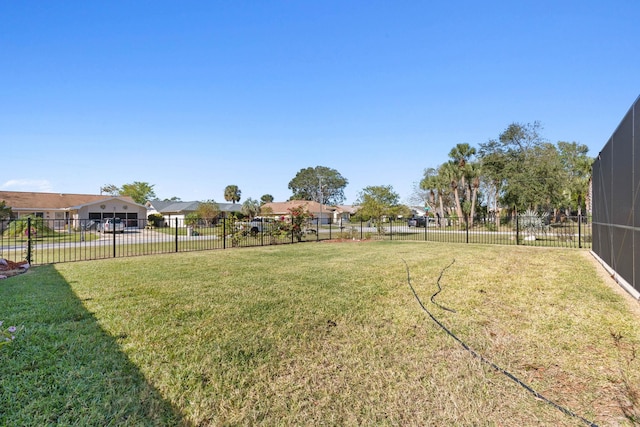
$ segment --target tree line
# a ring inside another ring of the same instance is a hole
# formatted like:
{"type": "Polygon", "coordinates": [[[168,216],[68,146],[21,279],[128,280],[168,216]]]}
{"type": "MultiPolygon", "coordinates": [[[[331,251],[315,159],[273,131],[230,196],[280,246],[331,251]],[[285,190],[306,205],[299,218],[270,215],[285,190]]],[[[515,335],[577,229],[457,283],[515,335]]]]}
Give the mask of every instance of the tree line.
{"type": "Polygon", "coordinates": [[[455,216],[472,226],[474,217],[480,212],[498,218],[504,210],[521,212],[527,210],[556,216],[560,215],[581,214],[587,205],[593,159],[587,155],[588,147],[582,144],[562,141],[552,144],[541,137],[541,123],[535,122],[531,124],[512,123],[495,139],[482,143],[476,148],[466,143],[457,144],[449,153],[449,160],[435,168],[427,168],[419,185],[418,196],[427,208],[440,215],[455,216]]]}
{"type": "MultiPolygon", "coordinates": [[[[526,124],[512,123],[497,137],[475,147],[467,143],[459,143],[449,151],[449,160],[436,167],[426,168],[420,182],[411,198],[414,205],[421,205],[431,216],[454,217],[471,227],[477,213],[498,219],[505,212],[522,212],[526,210],[553,215],[582,214],[585,207],[589,205],[588,197],[593,159],[587,155],[588,147],[580,143],[560,141],[553,145],[541,136],[542,126],[538,121],[526,124]]],[[[316,201],[324,205],[341,205],[344,201],[344,191],[349,181],[336,170],[325,166],[302,168],[288,184],[292,194],[290,200],[316,201]]],[[[400,202],[400,197],[391,186],[367,186],[359,192],[355,205],[359,206],[358,218],[379,220],[384,217],[411,216],[411,209],[400,202]]],[[[107,185],[100,190],[113,195],[128,195],[141,204],[155,197],[154,186],[143,181],[121,186],[107,185]]],[[[274,200],[272,195],[264,194],[259,201],[249,198],[242,205],[242,213],[250,217],[259,214],[261,206],[274,200]]],[[[200,217],[211,218],[217,216],[219,209],[213,199],[201,203],[200,217]]],[[[223,192],[226,202],[237,203],[241,201],[241,191],[237,185],[228,185],[223,192]]],[[[168,200],[181,200],[176,197],[168,200]]]]}

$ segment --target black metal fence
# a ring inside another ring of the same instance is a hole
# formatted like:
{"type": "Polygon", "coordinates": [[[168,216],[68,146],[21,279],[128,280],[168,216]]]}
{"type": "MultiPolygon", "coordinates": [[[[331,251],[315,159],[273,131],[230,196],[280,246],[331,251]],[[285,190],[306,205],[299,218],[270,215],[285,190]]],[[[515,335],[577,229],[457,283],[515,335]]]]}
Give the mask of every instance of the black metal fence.
{"type": "Polygon", "coordinates": [[[464,222],[449,218],[419,222],[417,227],[407,220],[386,220],[382,222],[365,221],[323,225],[316,219],[297,226],[288,218],[283,221],[245,222],[232,220],[204,221],[197,225],[175,219],[159,227],[140,219],[134,226],[103,230],[104,225],[90,220],[65,221],[36,218],[19,219],[5,223],[0,231],[0,257],[16,262],[26,260],[34,265],[98,259],[244,247],[275,245],[339,239],[350,240],[402,240],[461,243],[546,246],[576,248],[591,247],[591,225],[585,217],[564,217],[552,222],[539,217],[520,217],[493,219],[478,217],[468,226],[464,222]]]}
{"type": "Polygon", "coordinates": [[[593,185],[593,217],[594,237],[593,250],[617,275],[616,279],[631,292],[640,295],[640,149],[640,98],[638,98],[597,157],[592,169],[593,185]]]}

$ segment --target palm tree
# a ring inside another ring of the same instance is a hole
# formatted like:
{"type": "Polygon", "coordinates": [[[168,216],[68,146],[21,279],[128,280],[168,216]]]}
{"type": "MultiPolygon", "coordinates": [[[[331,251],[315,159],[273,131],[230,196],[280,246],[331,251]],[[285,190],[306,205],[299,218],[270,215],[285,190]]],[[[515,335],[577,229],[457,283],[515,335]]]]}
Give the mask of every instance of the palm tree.
{"type": "Polygon", "coordinates": [[[437,183],[437,171],[433,168],[426,168],[424,172],[423,178],[419,184],[419,188],[423,191],[428,192],[423,197],[425,204],[434,208],[435,209],[436,198],[439,189],[437,183]]]}
{"type": "MultiPolygon", "coordinates": [[[[448,188],[449,184],[448,180],[444,180],[439,170],[433,168],[429,168],[424,170],[424,177],[420,183],[420,188],[423,190],[428,192],[427,200],[425,202],[434,209],[434,211],[439,212],[438,216],[443,218],[445,214],[444,207],[444,200],[446,196],[446,188],[448,188]]],[[[440,220],[437,225],[441,225],[440,220]]]]}
{"type": "MultiPolygon", "coordinates": [[[[458,197],[459,187],[464,193],[464,200],[473,206],[472,193],[473,166],[471,162],[472,158],[476,153],[476,149],[467,143],[459,143],[450,151],[449,155],[452,165],[451,172],[453,173],[452,182],[452,187],[456,196],[456,204],[459,216],[462,218],[462,210],[460,205],[460,201],[458,197]],[[455,185],[453,182],[454,178],[456,181],[455,185]]],[[[472,215],[475,212],[467,212],[472,215]]],[[[465,222],[469,221],[464,217],[465,222]]]]}
{"type": "Polygon", "coordinates": [[[453,193],[454,202],[457,216],[458,216],[459,220],[464,220],[464,217],[460,201],[459,192],[459,170],[458,166],[452,162],[448,162],[441,165],[439,169],[439,174],[442,180],[448,182],[449,187],[453,193]]]}
{"type": "Polygon", "coordinates": [[[471,209],[469,221],[469,228],[473,227],[477,197],[478,190],[480,186],[480,177],[481,176],[477,175],[472,179],[472,194],[471,209]]]}
{"type": "Polygon", "coordinates": [[[241,191],[238,187],[237,185],[229,185],[225,188],[224,193],[224,197],[226,201],[231,202],[234,204],[240,201],[241,197],[241,191]]]}
{"type": "Polygon", "coordinates": [[[260,213],[260,204],[258,201],[251,198],[248,198],[243,204],[241,209],[242,213],[250,218],[254,217],[260,213]]]}

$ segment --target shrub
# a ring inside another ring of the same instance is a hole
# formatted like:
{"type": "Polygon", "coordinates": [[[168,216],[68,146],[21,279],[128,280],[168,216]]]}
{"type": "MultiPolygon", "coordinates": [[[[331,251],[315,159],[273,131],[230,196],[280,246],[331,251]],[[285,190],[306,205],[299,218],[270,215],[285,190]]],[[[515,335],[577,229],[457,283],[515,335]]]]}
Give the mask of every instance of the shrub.
{"type": "Polygon", "coordinates": [[[518,222],[520,229],[524,231],[527,235],[532,236],[545,231],[545,227],[543,219],[539,215],[538,213],[530,209],[518,215],[518,222]]]}
{"type": "Polygon", "coordinates": [[[163,227],[164,225],[164,216],[158,213],[154,213],[156,214],[152,214],[148,215],[148,221],[149,225],[153,225],[155,227],[163,227]]]}

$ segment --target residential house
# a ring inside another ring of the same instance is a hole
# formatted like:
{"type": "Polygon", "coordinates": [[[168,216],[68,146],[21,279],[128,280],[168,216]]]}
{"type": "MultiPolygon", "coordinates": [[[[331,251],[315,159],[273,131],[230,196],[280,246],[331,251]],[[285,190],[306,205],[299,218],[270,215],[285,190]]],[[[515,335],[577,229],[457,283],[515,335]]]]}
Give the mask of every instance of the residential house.
{"type": "Polygon", "coordinates": [[[51,228],[62,229],[68,227],[79,228],[82,220],[88,220],[101,221],[105,218],[117,217],[122,219],[130,227],[141,227],[146,219],[147,211],[146,207],[135,202],[131,197],[123,196],[55,193],[29,192],[0,191],[0,201],[4,201],[11,209],[13,219],[31,215],[40,218],[50,220],[51,228]]]}
{"type": "Polygon", "coordinates": [[[343,205],[339,206],[325,205],[315,201],[299,200],[292,200],[285,202],[273,202],[264,204],[261,208],[262,216],[286,216],[290,215],[290,209],[301,206],[305,207],[306,211],[310,213],[319,220],[320,224],[340,224],[344,222],[348,222],[351,216],[355,212],[357,208],[350,206],[343,205]]]}
{"type": "MultiPolygon", "coordinates": [[[[149,215],[154,214],[161,214],[165,220],[165,226],[174,227],[177,221],[180,226],[182,226],[187,215],[196,211],[202,202],[196,201],[183,202],[181,201],[169,201],[154,200],[146,202],[146,205],[149,215]]],[[[216,203],[220,211],[222,217],[232,213],[241,213],[242,205],[240,204],[226,203],[216,203]]]]}
{"type": "Polygon", "coordinates": [[[340,224],[347,222],[350,222],[352,216],[356,214],[356,213],[359,208],[358,206],[346,205],[336,205],[334,212],[334,222],[340,224]]]}

